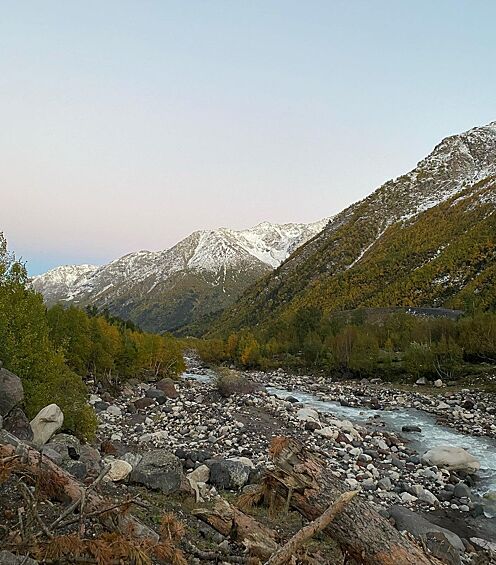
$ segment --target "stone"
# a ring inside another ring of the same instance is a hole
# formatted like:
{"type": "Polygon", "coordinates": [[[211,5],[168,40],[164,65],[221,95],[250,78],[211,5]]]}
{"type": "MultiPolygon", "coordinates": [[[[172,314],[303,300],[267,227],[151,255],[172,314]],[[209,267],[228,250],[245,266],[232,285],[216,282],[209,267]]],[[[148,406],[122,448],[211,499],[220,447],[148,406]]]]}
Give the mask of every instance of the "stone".
{"type": "Polygon", "coordinates": [[[333,440],[336,440],[339,434],[339,431],[330,427],[323,427],[325,428],[317,429],[315,430],[315,434],[319,435],[326,438],[333,440]]]}
{"type": "Polygon", "coordinates": [[[147,451],[141,460],[131,473],[129,477],[132,482],[143,485],[154,490],[158,490],[164,493],[170,493],[179,490],[184,476],[181,461],[173,454],[163,449],[147,451]]]}
{"type": "Polygon", "coordinates": [[[422,431],[420,427],[419,426],[411,425],[412,426],[408,425],[406,426],[402,426],[402,432],[409,433],[419,433],[422,431]]]}
{"type": "Polygon", "coordinates": [[[122,413],[121,409],[117,406],[113,405],[109,405],[107,409],[106,410],[107,413],[112,415],[115,416],[121,416],[122,414],[122,413]]]}
{"type": "Polygon", "coordinates": [[[424,377],[420,377],[422,378],[417,379],[415,383],[417,385],[422,385],[420,386],[427,385],[428,380],[424,377]]]}
{"type": "Polygon", "coordinates": [[[309,408],[300,408],[297,412],[296,416],[298,420],[305,422],[311,421],[314,422],[319,422],[319,415],[317,411],[313,409],[309,408]]]}
{"type": "Polygon", "coordinates": [[[109,471],[105,478],[113,482],[117,482],[123,480],[129,476],[133,469],[130,463],[120,459],[106,459],[104,464],[110,464],[111,467],[109,471]]]}
{"type": "Polygon", "coordinates": [[[23,411],[20,407],[14,407],[10,412],[3,420],[3,427],[12,434],[18,438],[25,441],[32,441],[33,437],[33,432],[31,428],[29,420],[23,411]]]}
{"type": "Polygon", "coordinates": [[[210,476],[210,470],[207,465],[203,464],[198,467],[187,475],[188,480],[193,480],[198,483],[199,482],[208,483],[210,476]]]}
{"type": "Polygon", "coordinates": [[[67,434],[57,434],[51,438],[51,440],[45,445],[58,452],[64,459],[68,459],[79,460],[81,447],[79,440],[74,436],[67,434]]]}
{"type": "Polygon", "coordinates": [[[50,404],[41,410],[30,423],[33,433],[33,444],[40,447],[46,444],[50,439],[63,425],[64,417],[60,408],[55,404],[50,404]]]}
{"type": "Polygon", "coordinates": [[[133,469],[137,467],[143,456],[141,454],[132,452],[126,452],[120,459],[124,461],[125,461],[131,465],[133,469]]]}
{"type": "Polygon", "coordinates": [[[448,565],[460,565],[461,563],[460,553],[450,542],[444,532],[435,531],[431,531],[419,536],[424,545],[429,549],[433,556],[438,558],[444,563],[448,565]]]}
{"type": "Polygon", "coordinates": [[[16,375],[5,369],[1,368],[0,371],[0,416],[6,416],[15,407],[23,402],[24,394],[22,383],[20,378],[16,375]]]}
{"type": "Polygon", "coordinates": [[[143,398],[140,398],[134,402],[134,406],[138,409],[145,409],[150,406],[154,404],[155,404],[155,400],[151,398],[147,397],[143,398]]]}
{"type": "Polygon", "coordinates": [[[39,562],[26,556],[20,555],[16,555],[6,550],[0,550],[0,563],[3,565],[37,565],[39,562]]]}
{"type": "Polygon", "coordinates": [[[391,480],[387,477],[383,477],[385,478],[380,479],[377,484],[378,487],[383,490],[388,491],[392,488],[392,484],[391,480]]]}
{"type": "Polygon", "coordinates": [[[406,530],[418,539],[431,532],[442,532],[453,547],[459,551],[464,551],[464,544],[458,535],[446,529],[431,523],[421,516],[402,506],[394,505],[389,510],[389,514],[394,520],[397,529],[401,531],[406,530]]]}
{"type": "Polygon", "coordinates": [[[443,385],[443,381],[440,379],[438,379],[434,381],[433,385],[438,388],[441,388],[443,385]]]}
{"type": "Polygon", "coordinates": [[[78,479],[83,480],[87,473],[87,468],[84,462],[70,459],[62,461],[62,467],[68,472],[78,479]]]}
{"type": "Polygon", "coordinates": [[[251,469],[252,468],[239,461],[218,459],[220,460],[211,460],[207,462],[210,469],[210,483],[219,488],[227,490],[238,490],[247,484],[250,476],[251,469]]]}
{"type": "Polygon", "coordinates": [[[156,383],[155,387],[164,393],[167,398],[173,399],[178,397],[179,395],[178,391],[177,391],[173,380],[169,378],[165,378],[156,383]]]}
{"type": "Polygon", "coordinates": [[[480,462],[473,456],[461,447],[440,446],[431,449],[424,454],[421,460],[429,465],[433,465],[450,470],[464,471],[470,474],[476,473],[480,468],[480,462]]]}
{"type": "Polygon", "coordinates": [[[85,464],[87,469],[88,474],[96,476],[100,473],[102,467],[101,460],[101,456],[98,450],[87,444],[82,444],[80,448],[79,460],[85,464]]]}
{"type": "Polygon", "coordinates": [[[470,498],[471,496],[471,490],[465,483],[459,482],[455,487],[453,491],[453,496],[457,498],[470,498]]]}
{"type": "Polygon", "coordinates": [[[138,439],[139,443],[144,443],[158,441],[158,442],[163,441],[169,437],[168,432],[164,430],[160,430],[158,431],[144,434],[138,439]]]}
{"type": "Polygon", "coordinates": [[[146,391],[145,396],[145,397],[150,398],[157,400],[164,398],[165,398],[165,394],[162,390],[154,388],[151,388],[146,391]]]}

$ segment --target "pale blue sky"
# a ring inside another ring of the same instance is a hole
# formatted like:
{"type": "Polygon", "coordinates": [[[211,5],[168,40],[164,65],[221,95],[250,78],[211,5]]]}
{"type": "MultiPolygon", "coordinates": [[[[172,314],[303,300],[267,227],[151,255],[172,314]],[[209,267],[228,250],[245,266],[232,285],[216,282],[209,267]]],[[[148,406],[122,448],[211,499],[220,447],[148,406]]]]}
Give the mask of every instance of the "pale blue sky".
{"type": "Polygon", "coordinates": [[[262,221],[312,221],[334,213],[378,187],[383,182],[410,169],[443,137],[496,119],[496,2],[491,0],[257,1],[145,1],[0,0],[0,227],[33,274],[62,263],[103,262],[133,250],[166,248],[196,229],[220,227],[244,228],[262,221]]]}

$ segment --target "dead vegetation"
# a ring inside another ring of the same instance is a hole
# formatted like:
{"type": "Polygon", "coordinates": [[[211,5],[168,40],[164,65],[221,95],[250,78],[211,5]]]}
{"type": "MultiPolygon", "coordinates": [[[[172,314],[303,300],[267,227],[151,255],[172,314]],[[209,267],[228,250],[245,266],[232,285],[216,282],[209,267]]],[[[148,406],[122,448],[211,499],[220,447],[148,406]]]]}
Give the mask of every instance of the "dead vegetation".
{"type": "Polygon", "coordinates": [[[163,511],[164,506],[159,499],[152,502],[134,492],[118,500],[106,498],[100,492],[108,467],[90,484],[83,485],[47,458],[4,431],[0,431],[0,489],[9,496],[9,507],[2,510],[10,525],[0,539],[2,547],[16,554],[30,557],[47,564],[153,565],[158,564],[186,565],[191,557],[206,563],[240,563],[250,565],[321,565],[341,561],[369,565],[434,565],[438,562],[397,531],[354,492],[345,492],[336,478],[328,474],[321,460],[291,438],[275,437],[270,449],[273,465],[265,474],[260,484],[247,490],[232,504],[220,496],[211,504],[189,507],[181,503],[179,514],[163,511]],[[221,534],[230,544],[205,546],[192,533],[190,520],[200,520],[221,534]],[[131,513],[136,508],[142,516],[161,516],[154,529],[131,513]],[[185,511],[188,516],[188,529],[183,521],[185,511]],[[338,561],[334,557],[337,551],[340,556],[338,561]],[[300,515],[299,523],[293,519],[300,515]]]}

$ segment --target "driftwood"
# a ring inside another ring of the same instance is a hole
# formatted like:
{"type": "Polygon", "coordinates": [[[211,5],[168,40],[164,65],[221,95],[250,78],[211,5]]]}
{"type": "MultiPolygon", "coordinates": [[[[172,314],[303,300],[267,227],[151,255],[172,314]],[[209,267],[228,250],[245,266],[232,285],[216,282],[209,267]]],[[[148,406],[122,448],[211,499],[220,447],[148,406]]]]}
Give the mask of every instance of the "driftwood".
{"type": "Polygon", "coordinates": [[[276,540],[276,535],[275,531],[263,525],[256,520],[231,505],[223,499],[218,499],[212,508],[199,508],[192,511],[195,516],[207,523],[223,535],[243,544],[252,556],[265,560],[278,550],[279,546],[276,540]]]}
{"type": "MultiPolygon", "coordinates": [[[[379,515],[370,504],[356,496],[351,503],[347,505],[324,531],[337,542],[345,555],[364,565],[439,565],[439,561],[433,557],[426,555],[420,547],[402,535],[384,518],[379,515]]],[[[289,506],[311,521],[320,517],[344,492],[342,482],[331,474],[322,460],[307,450],[298,442],[291,438],[277,437],[272,441],[271,452],[274,468],[268,471],[264,477],[265,489],[274,493],[284,501],[289,501],[289,506]]]]}
{"type": "MultiPolygon", "coordinates": [[[[87,488],[83,487],[74,477],[45,456],[41,456],[39,451],[27,445],[5,430],[0,430],[0,459],[19,457],[19,463],[24,469],[32,472],[34,476],[39,476],[40,471],[56,485],[61,494],[60,498],[69,505],[58,520],[51,524],[49,529],[52,530],[58,526],[61,520],[83,503],[85,515],[97,517],[104,527],[111,531],[119,531],[124,532],[134,537],[144,537],[157,541],[159,538],[158,534],[130,514],[115,511],[116,507],[93,491],[99,479],[87,488]]],[[[65,523],[72,523],[80,518],[65,523]]]]}
{"type": "Polygon", "coordinates": [[[293,555],[295,555],[299,548],[316,534],[327,528],[336,517],[351,501],[359,491],[350,491],[342,494],[324,513],[311,523],[301,529],[280,549],[273,554],[271,558],[267,561],[266,565],[283,565],[288,562],[293,555]]]}

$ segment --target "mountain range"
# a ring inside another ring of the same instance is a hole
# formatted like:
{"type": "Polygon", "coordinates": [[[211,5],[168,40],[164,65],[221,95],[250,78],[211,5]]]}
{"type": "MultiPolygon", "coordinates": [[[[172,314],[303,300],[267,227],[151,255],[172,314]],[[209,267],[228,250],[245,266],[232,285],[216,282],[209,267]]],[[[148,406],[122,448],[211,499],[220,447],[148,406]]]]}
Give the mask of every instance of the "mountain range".
{"type": "Polygon", "coordinates": [[[210,334],[226,334],[231,331],[275,321],[281,321],[301,307],[318,307],[326,311],[389,306],[443,306],[466,309],[470,308],[495,309],[496,302],[496,121],[487,125],[445,138],[412,171],[386,183],[363,200],[350,206],[332,218],[321,233],[298,249],[276,269],[262,278],[248,290],[211,325],[210,334]]]}
{"type": "Polygon", "coordinates": [[[177,330],[187,325],[193,328],[196,321],[212,315],[232,304],[245,289],[278,266],[301,245],[322,230],[328,220],[322,220],[311,224],[275,224],[264,222],[250,229],[239,231],[225,228],[195,232],[171,248],[156,252],[142,251],[131,253],[102,266],[86,265],[60,266],[32,279],[32,286],[43,294],[46,304],[51,305],[58,303],[82,306],[93,305],[101,309],[106,308],[113,314],[133,321],[146,330],[160,332],[177,330]]]}

